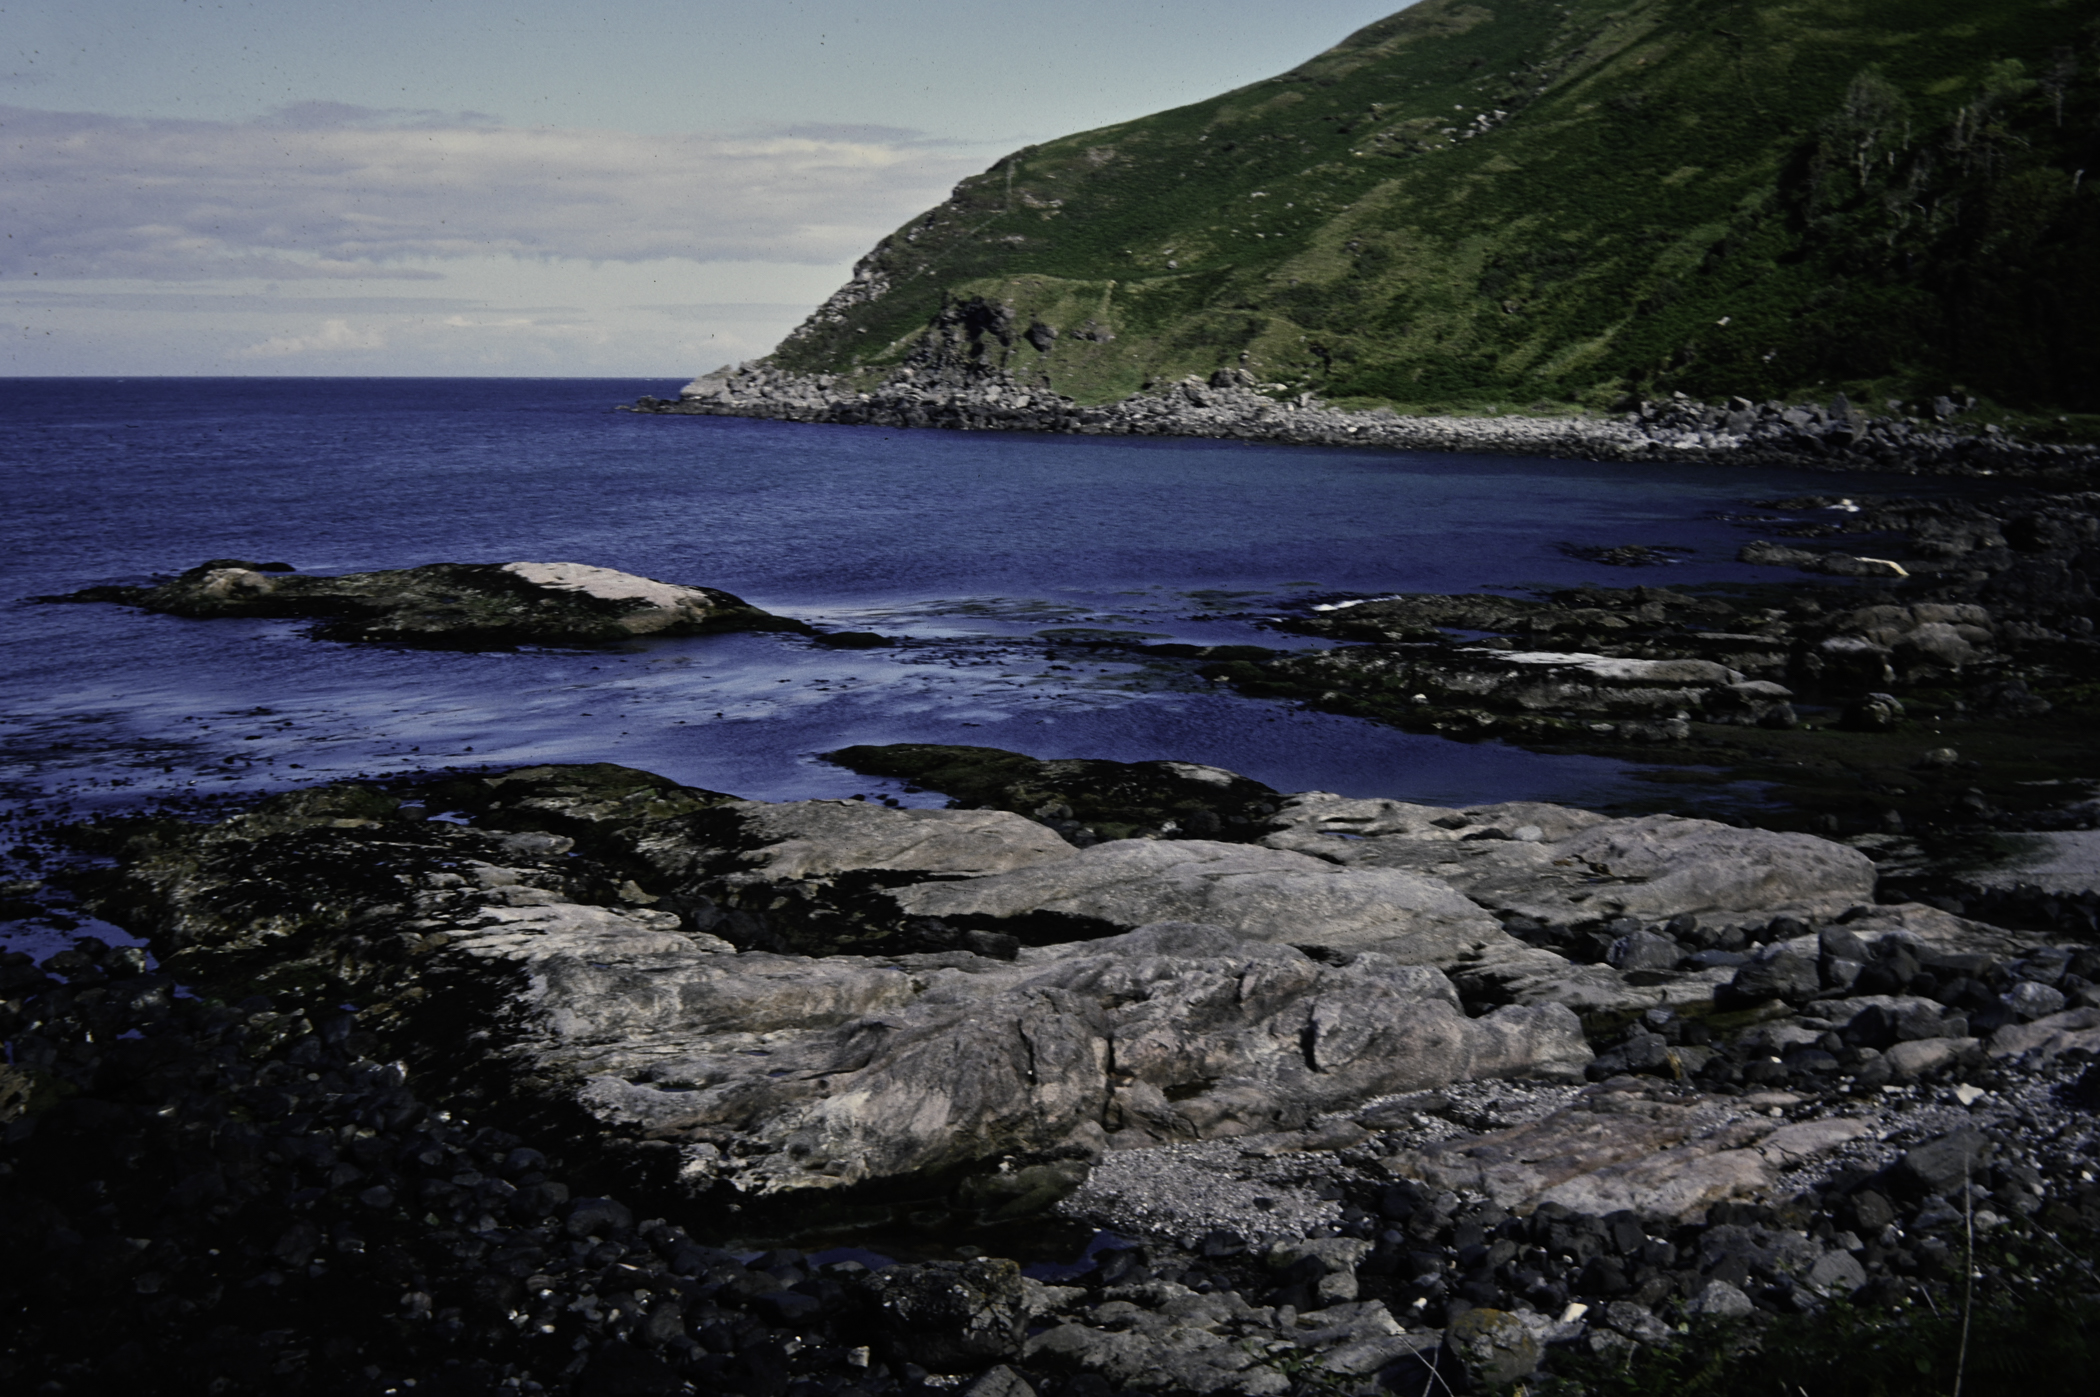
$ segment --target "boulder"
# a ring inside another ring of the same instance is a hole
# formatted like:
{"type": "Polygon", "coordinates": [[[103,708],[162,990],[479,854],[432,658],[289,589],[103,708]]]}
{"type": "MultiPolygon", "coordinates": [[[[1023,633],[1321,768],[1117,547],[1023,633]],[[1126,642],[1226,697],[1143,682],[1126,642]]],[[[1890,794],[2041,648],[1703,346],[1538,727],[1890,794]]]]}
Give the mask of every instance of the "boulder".
{"type": "Polygon", "coordinates": [[[1822,988],[1822,979],[1815,948],[1805,937],[1794,941],[1776,942],[1760,948],[1748,962],[1737,968],[1730,982],[1731,997],[1740,1003],[1776,998],[1797,1002],[1813,998],[1822,988]]]}
{"type": "Polygon", "coordinates": [[[1755,1312],[1755,1305],[1741,1289],[1723,1280],[1716,1279],[1708,1282],[1686,1305],[1686,1312],[1693,1317],[1718,1320],[1742,1319],[1755,1312]]]}
{"type": "Polygon", "coordinates": [[[1892,1176],[1898,1187],[1913,1194],[1946,1195],[1985,1172],[1997,1149],[1978,1129],[1964,1127],[1907,1151],[1892,1170],[1892,1176]]]}
{"type": "Polygon", "coordinates": [[[1536,1372],[1543,1353],[1542,1344],[1518,1315],[1495,1309],[1478,1308],[1465,1311],[1448,1325],[1443,1335],[1444,1355],[1466,1377],[1465,1390],[1488,1392],[1507,1388],[1536,1372]]]}
{"type": "Polygon", "coordinates": [[[1895,1078],[1900,1081],[1909,1081],[1938,1072],[1961,1061],[1967,1053],[1977,1047],[1979,1040],[1969,1037],[1932,1037],[1899,1043],[1886,1050],[1885,1058],[1895,1078]]]}

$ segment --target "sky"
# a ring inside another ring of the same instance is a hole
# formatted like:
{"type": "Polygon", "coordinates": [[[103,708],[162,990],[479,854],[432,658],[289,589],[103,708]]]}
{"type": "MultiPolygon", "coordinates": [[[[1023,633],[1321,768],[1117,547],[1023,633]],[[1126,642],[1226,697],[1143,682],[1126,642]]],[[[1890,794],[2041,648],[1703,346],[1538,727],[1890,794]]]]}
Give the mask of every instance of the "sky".
{"type": "Polygon", "coordinates": [[[684,377],[762,354],[848,277],[852,263],[881,237],[1013,148],[1192,102],[1283,71],[1400,7],[1397,0],[1058,0],[1011,6],[975,0],[682,0],[366,0],[335,6],[257,0],[0,0],[0,305],[0,375],[431,375],[684,377]]]}

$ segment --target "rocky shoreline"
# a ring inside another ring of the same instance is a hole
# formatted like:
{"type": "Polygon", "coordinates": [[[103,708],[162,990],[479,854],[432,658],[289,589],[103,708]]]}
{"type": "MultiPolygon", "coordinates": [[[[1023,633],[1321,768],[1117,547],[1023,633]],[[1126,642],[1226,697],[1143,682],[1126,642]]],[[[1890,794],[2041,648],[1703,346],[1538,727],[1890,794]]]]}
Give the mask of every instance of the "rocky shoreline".
{"type": "Polygon", "coordinates": [[[2100,464],[2100,445],[2022,442],[1992,425],[1974,429],[1961,421],[1967,406],[1943,397],[1924,404],[1889,403],[1881,414],[1864,411],[1840,395],[1828,404],[1755,403],[1743,398],[1707,405],[1679,395],[1662,402],[1630,400],[1610,415],[1405,416],[1385,408],[1361,413],[1327,404],[1308,391],[1289,396],[1236,367],[1153,387],[1121,401],[1085,406],[984,364],[980,341],[992,331],[967,318],[947,317],[906,364],[880,381],[790,373],[757,361],[697,378],[675,399],[645,397],[621,410],[647,414],[757,417],[783,421],[1108,435],[1190,436],[1292,444],[1513,454],[1611,461],[1676,461],[1940,475],[2003,476],[2077,485],[2100,464]]]}
{"type": "MultiPolygon", "coordinates": [[[[1847,1353],[1852,1372],[1952,1363],[1963,1274],[1980,1271],[1985,1342],[2056,1355],[2094,1314],[2100,953],[2087,938],[1993,926],[1916,903],[1876,901],[1876,869],[1854,849],[1810,836],[1526,804],[1459,810],[1275,791],[1187,763],[1042,763],[976,748],[838,753],[855,767],[942,770],[976,796],[943,812],[848,801],[752,803],[618,767],[556,767],[296,792],[218,820],[136,818],[68,832],[98,859],[71,877],[85,907],[149,938],[152,955],[89,941],[39,967],[5,958],[5,1226],[40,1267],[10,1275],[9,1380],[63,1392],[128,1380],[176,1391],[711,1393],[1246,1394],[1592,1389],[1754,1344],[1779,1371],[1870,1333],[1886,1354],[1847,1353]],[[1094,1242],[998,1261],[983,1243],[1058,1216],[1094,1242]],[[183,1378],[144,1377],[179,1352],[183,1378]]],[[[2004,1390],[2005,1365],[1971,1355],[1972,1391],[2004,1390]]]]}

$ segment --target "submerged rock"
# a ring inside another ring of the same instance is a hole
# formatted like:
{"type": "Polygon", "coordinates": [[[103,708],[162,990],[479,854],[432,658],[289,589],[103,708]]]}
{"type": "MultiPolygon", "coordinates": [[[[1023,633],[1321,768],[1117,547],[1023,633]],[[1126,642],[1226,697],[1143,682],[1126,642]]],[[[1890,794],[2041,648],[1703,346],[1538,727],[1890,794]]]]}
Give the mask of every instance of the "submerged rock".
{"type": "Polygon", "coordinates": [[[114,602],[193,619],[244,616],[317,618],[312,634],[321,639],[470,647],[524,644],[596,644],[648,635],[767,630],[808,631],[804,623],[763,611],[728,593],[712,588],[673,584],[579,563],[442,564],[327,577],[299,575],[277,566],[221,559],[200,565],[157,587],[101,586],[41,601],[114,602]]]}

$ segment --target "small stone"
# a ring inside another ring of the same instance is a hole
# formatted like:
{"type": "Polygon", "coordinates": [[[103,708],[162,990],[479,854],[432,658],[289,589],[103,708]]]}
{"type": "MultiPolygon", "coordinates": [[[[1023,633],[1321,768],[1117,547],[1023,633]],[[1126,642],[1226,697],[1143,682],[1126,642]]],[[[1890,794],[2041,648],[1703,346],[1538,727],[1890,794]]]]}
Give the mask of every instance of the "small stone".
{"type": "Polygon", "coordinates": [[[1542,1353],[1539,1341],[1516,1315],[1498,1309],[1478,1308],[1465,1311],[1447,1326],[1443,1341],[1445,1354],[1462,1368],[1472,1388],[1490,1390],[1508,1386],[1530,1376],[1537,1369],[1542,1353]]]}
{"type": "Polygon", "coordinates": [[[1837,1250],[1827,1253],[1815,1263],[1808,1275],[1808,1284],[1819,1293],[1830,1294],[1835,1292],[1850,1293],[1866,1283],[1867,1275],[1859,1260],[1845,1251],[1837,1250]]]}
{"type": "Polygon", "coordinates": [[[1999,997],[2002,1004],[2020,1021],[2026,1022],[2059,1012],[2066,1006],[2066,997],[2059,989],[2030,980],[2021,980],[1999,997]]]}
{"type": "Polygon", "coordinates": [[[1602,1309],[1602,1322],[1614,1331],[1641,1342],[1652,1343],[1667,1342],[1672,1336],[1672,1331],[1659,1320],[1645,1306],[1631,1301],[1616,1300],[1608,1302],[1602,1309]]]}
{"type": "Polygon", "coordinates": [[[1684,958],[1684,948],[1668,937],[1642,931],[1619,937],[1613,943],[1605,958],[1613,967],[1627,972],[1648,971],[1668,972],[1675,969],[1684,958]]]}
{"type": "Polygon", "coordinates": [[[562,1229],[571,1237],[608,1236],[630,1230],[634,1223],[633,1213],[623,1204],[608,1198],[585,1197],[574,1200],[569,1207],[562,1229]]]}
{"type": "Polygon", "coordinates": [[[999,1364],[983,1373],[961,1390],[962,1397],[1036,1397],[1035,1389],[1022,1377],[1007,1365],[999,1364]]]}
{"type": "Polygon", "coordinates": [[[1731,1319],[1745,1317],[1754,1312],[1755,1307],[1747,1295],[1737,1287],[1721,1280],[1710,1281],[1686,1306],[1687,1313],[1699,1317],[1718,1319],[1731,1319]]]}
{"type": "Polygon", "coordinates": [[[1971,1127],[1964,1127],[1907,1152],[1896,1166],[1895,1177],[1922,1193],[1944,1194],[1961,1186],[1983,1171],[1996,1149],[1981,1132],[1971,1127]]]}

